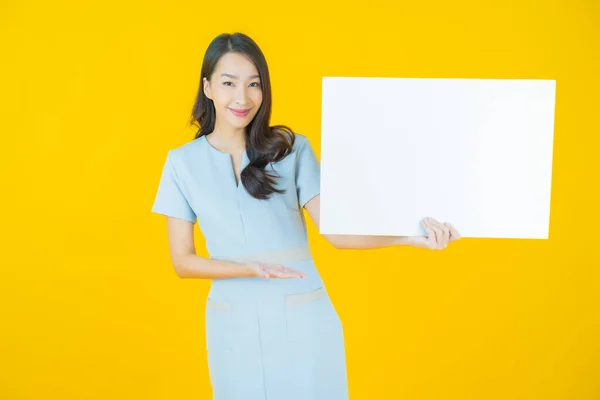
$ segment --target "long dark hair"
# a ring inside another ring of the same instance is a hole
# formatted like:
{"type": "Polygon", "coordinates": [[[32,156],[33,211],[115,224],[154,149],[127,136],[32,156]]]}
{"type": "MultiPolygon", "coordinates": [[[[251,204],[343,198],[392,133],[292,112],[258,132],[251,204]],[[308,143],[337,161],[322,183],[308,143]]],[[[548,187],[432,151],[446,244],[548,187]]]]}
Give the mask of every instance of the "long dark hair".
{"type": "Polygon", "coordinates": [[[215,126],[216,113],[213,101],[204,95],[203,84],[203,78],[210,80],[219,59],[229,52],[235,52],[244,55],[253,62],[259,73],[263,97],[261,105],[255,116],[245,129],[246,152],[250,163],[241,172],[241,182],[249,194],[258,199],[267,200],[273,192],[284,193],[285,190],[274,187],[276,175],[271,174],[265,170],[266,164],[279,161],[291,153],[295,139],[295,134],[288,126],[282,125],[269,126],[270,120],[272,99],[269,73],[266,59],[257,44],[249,37],[242,33],[235,33],[231,34],[223,33],[216,37],[209,45],[206,51],[201,69],[200,84],[189,124],[198,128],[194,138],[199,138],[212,132],[215,126]]]}

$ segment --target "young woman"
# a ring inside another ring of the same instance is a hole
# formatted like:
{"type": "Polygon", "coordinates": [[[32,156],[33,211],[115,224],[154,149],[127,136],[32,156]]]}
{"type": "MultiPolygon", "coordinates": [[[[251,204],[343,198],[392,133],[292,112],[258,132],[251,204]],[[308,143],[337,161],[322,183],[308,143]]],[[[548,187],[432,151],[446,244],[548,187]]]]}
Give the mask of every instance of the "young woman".
{"type": "MultiPolygon", "coordinates": [[[[285,125],[269,126],[271,107],[271,89],[267,62],[257,44],[243,33],[218,35],[210,44],[203,60],[200,86],[190,122],[199,128],[193,140],[168,152],[152,211],[166,216],[171,259],[177,274],[183,278],[212,279],[206,303],[206,339],[210,376],[214,400],[337,400],[348,399],[344,338],[341,322],[311,256],[302,207],[306,210],[318,228],[319,222],[320,165],[306,136],[295,133],[285,125]],[[196,256],[193,228],[196,218],[205,238],[210,258],[196,256]]],[[[427,237],[324,235],[335,248],[367,249],[398,245],[410,245],[432,249],[442,249],[460,236],[455,228],[432,219],[424,219],[421,223],[428,233],[427,237]]]]}

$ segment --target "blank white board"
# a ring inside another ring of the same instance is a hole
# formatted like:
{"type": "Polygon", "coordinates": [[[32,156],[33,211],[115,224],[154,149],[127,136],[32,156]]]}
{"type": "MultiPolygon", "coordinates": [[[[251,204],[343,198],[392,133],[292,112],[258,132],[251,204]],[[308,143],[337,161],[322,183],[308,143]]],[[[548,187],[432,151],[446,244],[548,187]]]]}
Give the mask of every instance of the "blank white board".
{"type": "Polygon", "coordinates": [[[420,224],[421,219],[428,216],[455,225],[463,237],[547,239],[549,229],[556,80],[329,77],[322,77],[321,188],[320,233],[327,234],[385,235],[409,236],[426,234],[420,224]]]}

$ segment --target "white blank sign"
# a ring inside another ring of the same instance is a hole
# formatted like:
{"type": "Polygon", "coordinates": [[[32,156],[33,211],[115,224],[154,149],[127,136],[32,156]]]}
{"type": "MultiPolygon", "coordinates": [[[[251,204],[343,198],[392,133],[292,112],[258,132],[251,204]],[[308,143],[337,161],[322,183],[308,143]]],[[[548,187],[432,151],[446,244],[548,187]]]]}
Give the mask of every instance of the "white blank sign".
{"type": "Polygon", "coordinates": [[[389,235],[407,236],[427,234],[420,225],[421,219],[428,216],[455,225],[463,237],[548,239],[549,224],[556,80],[496,79],[457,79],[322,77],[321,198],[320,233],[327,234],[389,235]]]}

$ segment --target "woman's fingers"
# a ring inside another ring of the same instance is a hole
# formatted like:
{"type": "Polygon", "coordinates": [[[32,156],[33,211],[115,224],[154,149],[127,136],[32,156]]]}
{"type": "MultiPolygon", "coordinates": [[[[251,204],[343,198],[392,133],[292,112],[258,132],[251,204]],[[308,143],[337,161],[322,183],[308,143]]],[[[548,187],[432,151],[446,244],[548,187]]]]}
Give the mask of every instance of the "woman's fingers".
{"type": "Polygon", "coordinates": [[[456,228],[451,224],[447,222],[444,224],[449,228],[450,232],[450,241],[454,241],[460,239],[460,234],[456,228]]]}
{"type": "Polygon", "coordinates": [[[289,268],[287,268],[298,277],[303,278],[305,278],[307,275],[304,273],[297,270],[296,270],[289,268]]]}
{"type": "Polygon", "coordinates": [[[439,249],[443,249],[447,247],[449,240],[450,232],[449,228],[433,218],[429,217],[429,221],[435,228],[436,232],[439,236],[438,237],[438,241],[439,249]]]}
{"type": "Polygon", "coordinates": [[[460,234],[456,228],[450,223],[442,223],[430,217],[426,217],[421,220],[421,225],[426,231],[428,236],[422,238],[426,240],[426,245],[422,243],[421,237],[413,237],[414,241],[417,247],[426,247],[430,249],[441,250],[447,247],[450,242],[460,239],[460,234]]]}
{"type": "Polygon", "coordinates": [[[272,276],[278,278],[284,279],[288,277],[282,265],[274,264],[273,264],[269,266],[271,273],[272,276]]]}
{"type": "Polygon", "coordinates": [[[282,265],[278,265],[278,268],[282,275],[282,277],[289,278],[297,278],[301,277],[301,274],[297,271],[282,265]]]}
{"type": "Polygon", "coordinates": [[[426,217],[423,221],[433,232],[430,248],[436,250],[440,250],[444,249],[447,245],[449,237],[449,229],[441,224],[437,221],[430,217],[426,217]]]}
{"type": "Polygon", "coordinates": [[[430,228],[434,233],[432,243],[432,248],[436,250],[440,250],[442,248],[443,242],[443,234],[440,228],[434,223],[432,218],[426,218],[426,221],[430,227],[430,228]]]}
{"type": "Polygon", "coordinates": [[[306,277],[306,274],[290,268],[284,266],[280,264],[265,264],[265,268],[271,277],[283,279],[294,278],[302,278],[306,277]]]}
{"type": "Polygon", "coordinates": [[[437,248],[437,244],[435,231],[434,230],[427,220],[428,219],[422,219],[421,223],[423,227],[426,231],[428,235],[427,239],[427,243],[426,247],[432,249],[433,249],[437,248]]]}

